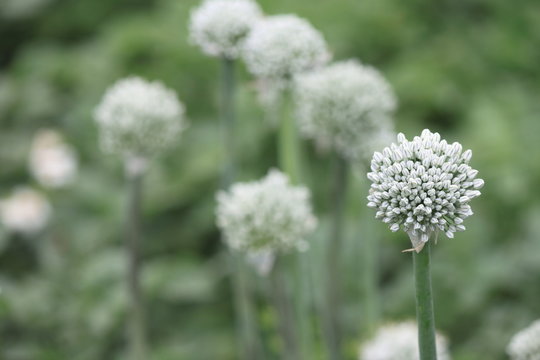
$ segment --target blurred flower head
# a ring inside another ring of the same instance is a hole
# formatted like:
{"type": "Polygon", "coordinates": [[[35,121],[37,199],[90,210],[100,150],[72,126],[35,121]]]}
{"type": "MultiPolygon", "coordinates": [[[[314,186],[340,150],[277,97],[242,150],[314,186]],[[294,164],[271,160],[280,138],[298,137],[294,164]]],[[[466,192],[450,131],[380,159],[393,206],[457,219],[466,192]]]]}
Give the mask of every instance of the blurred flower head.
{"type": "Polygon", "coordinates": [[[379,150],[390,143],[394,135],[392,115],[396,107],[396,99],[391,87],[377,70],[353,60],[334,63],[327,67],[300,75],[295,78],[295,99],[300,130],[307,138],[312,138],[322,147],[334,149],[343,156],[351,160],[366,160],[371,157],[375,150],[379,150]]]}
{"type": "Polygon", "coordinates": [[[53,130],[41,130],[35,135],[30,152],[29,164],[31,173],[42,186],[49,188],[57,188],[65,186],[71,183],[75,178],[77,170],[77,160],[74,150],[64,142],[62,136],[57,132],[53,130]]]}
{"type": "Polygon", "coordinates": [[[286,175],[277,170],[271,170],[266,177],[258,181],[234,184],[229,191],[220,191],[217,196],[217,223],[224,234],[226,243],[232,248],[240,251],[260,253],[288,252],[298,250],[305,250],[309,246],[304,237],[315,229],[317,221],[313,214],[310,202],[310,192],[305,186],[291,186],[286,175]]]}
{"type": "Polygon", "coordinates": [[[184,118],[184,106],[177,98],[176,93],[159,82],[150,82],[138,77],[128,77],[117,82],[107,90],[101,102],[95,110],[95,119],[100,129],[100,141],[104,152],[126,155],[148,156],[162,151],[175,143],[186,126],[186,122],[184,118]]]}
{"type": "MultiPolygon", "coordinates": [[[[359,355],[359,360],[420,360],[418,344],[418,335],[417,324],[412,321],[398,323],[385,325],[380,328],[372,339],[362,345],[359,355]]],[[[447,341],[442,335],[436,334],[437,360],[450,360],[447,341]]]]}
{"type": "Polygon", "coordinates": [[[466,230],[462,220],[473,214],[469,202],[480,194],[479,190],[484,184],[484,180],[475,178],[479,172],[468,165],[472,155],[471,150],[462,152],[462,145],[456,142],[449,144],[437,134],[424,129],[420,137],[416,136],[412,141],[408,141],[402,133],[397,135],[398,145],[394,143],[380,152],[375,152],[371,164],[371,171],[367,176],[372,183],[368,198],[368,206],[377,209],[376,217],[389,225],[392,232],[402,228],[410,237],[414,250],[419,252],[432,235],[442,231],[451,239],[455,232],[466,230]]]}
{"type": "Polygon", "coordinates": [[[0,218],[4,226],[10,231],[30,235],[41,231],[47,224],[51,214],[52,210],[50,205],[46,198],[40,193],[29,188],[18,188],[7,198],[0,201],[0,218]]]}
{"type": "Polygon", "coordinates": [[[540,320],[537,320],[528,327],[522,330],[513,336],[507,348],[507,352],[510,356],[512,360],[540,360],[540,320]]]}
{"type": "Polygon", "coordinates": [[[255,76],[261,78],[287,78],[301,72],[310,70],[324,65],[331,57],[324,39],[320,32],[313,28],[309,22],[294,15],[280,15],[265,18],[256,24],[248,36],[244,45],[244,59],[249,71],[255,76]]]}
{"type": "Polygon", "coordinates": [[[244,41],[253,26],[262,16],[262,11],[256,2],[251,0],[205,0],[200,6],[192,11],[189,25],[190,37],[191,42],[199,46],[207,54],[213,56],[221,56],[233,59],[239,56],[244,41]]]}

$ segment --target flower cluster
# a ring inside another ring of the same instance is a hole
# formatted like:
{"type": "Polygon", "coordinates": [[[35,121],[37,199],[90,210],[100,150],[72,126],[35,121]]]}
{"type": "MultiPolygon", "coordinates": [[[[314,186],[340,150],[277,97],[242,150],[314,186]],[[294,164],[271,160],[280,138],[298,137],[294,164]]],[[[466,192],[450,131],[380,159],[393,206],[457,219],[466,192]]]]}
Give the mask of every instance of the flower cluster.
{"type": "Polygon", "coordinates": [[[77,161],[74,150],[63,141],[62,137],[58,132],[51,130],[42,130],[36,134],[31,147],[29,162],[30,171],[40,184],[49,188],[58,188],[67,185],[73,181],[76,175],[77,169],[77,161]]]}
{"type": "Polygon", "coordinates": [[[205,0],[201,6],[192,11],[189,28],[190,32],[190,38],[193,43],[199,45],[206,54],[213,56],[222,56],[228,58],[237,58],[240,54],[243,42],[256,22],[262,17],[262,13],[257,3],[251,0],[205,0]]]}
{"type": "Polygon", "coordinates": [[[295,80],[295,99],[300,130],[306,137],[314,139],[321,147],[331,147],[350,160],[367,160],[375,150],[379,150],[390,143],[394,135],[392,116],[396,106],[396,99],[391,87],[377,70],[353,60],[334,63],[327,67],[297,76],[295,80]]]}
{"type": "Polygon", "coordinates": [[[372,183],[368,198],[368,206],[377,209],[376,217],[389,225],[392,232],[401,229],[407,232],[412,242],[414,250],[419,252],[432,234],[442,231],[451,239],[456,231],[466,230],[462,220],[473,214],[469,202],[480,194],[479,190],[484,184],[484,180],[475,178],[479,172],[468,165],[472,155],[471,149],[463,152],[460,143],[448,144],[445,140],[441,140],[440,135],[425,129],[420,136],[408,141],[403,134],[397,134],[398,143],[385,148],[382,152],[375,152],[371,164],[371,171],[367,176],[372,183]]]}
{"type": "Polygon", "coordinates": [[[269,17],[257,23],[248,36],[244,45],[244,59],[249,71],[258,78],[287,78],[301,72],[313,69],[323,65],[331,58],[323,36],[305,20],[294,15],[279,15],[269,17]]]}
{"type": "Polygon", "coordinates": [[[145,156],[161,151],[174,143],[186,126],[184,118],[184,107],[178,100],[174,91],[167,88],[159,82],[148,82],[138,77],[129,77],[119,81],[109,88],[95,111],[95,119],[99,126],[100,132],[100,140],[104,151],[124,155],[133,154],[145,156]]]}
{"type": "MultiPolygon", "coordinates": [[[[420,358],[417,337],[417,323],[410,321],[406,322],[391,324],[381,327],[373,338],[361,347],[359,355],[359,360],[419,360],[420,358]]],[[[436,334],[437,360],[450,360],[447,341],[442,335],[436,334]]]]}
{"type": "Polygon", "coordinates": [[[507,348],[507,352],[510,356],[512,360],[540,360],[540,320],[537,320],[528,327],[522,330],[513,336],[507,348]]]}
{"type": "Polygon", "coordinates": [[[7,198],[0,202],[0,218],[4,226],[11,231],[29,235],[39,232],[46,226],[50,217],[52,210],[50,205],[46,198],[40,193],[29,188],[18,188],[7,198]]]}
{"type": "Polygon", "coordinates": [[[290,185],[287,176],[277,170],[271,170],[268,175],[259,181],[234,184],[228,192],[220,191],[217,196],[217,224],[224,233],[226,243],[232,248],[241,251],[259,253],[272,252],[288,252],[296,250],[305,250],[308,245],[304,237],[315,229],[317,221],[312,212],[309,190],[304,187],[290,185]]]}

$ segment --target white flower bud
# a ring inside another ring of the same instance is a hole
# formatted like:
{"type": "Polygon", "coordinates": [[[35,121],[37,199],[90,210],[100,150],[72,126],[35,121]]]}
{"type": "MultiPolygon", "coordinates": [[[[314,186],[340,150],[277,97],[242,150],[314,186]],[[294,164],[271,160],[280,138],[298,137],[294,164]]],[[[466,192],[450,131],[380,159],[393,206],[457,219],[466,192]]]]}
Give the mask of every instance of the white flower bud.
{"type": "Polygon", "coordinates": [[[507,348],[507,352],[510,356],[512,360],[540,360],[540,320],[537,320],[528,327],[522,330],[513,336],[507,348]]]}
{"type": "Polygon", "coordinates": [[[305,251],[307,244],[304,238],[315,229],[317,222],[310,205],[310,194],[308,189],[302,186],[290,186],[287,176],[277,170],[271,170],[265,178],[254,182],[234,184],[229,191],[220,191],[217,196],[217,224],[223,232],[227,245],[234,249],[246,252],[261,252],[280,253],[294,251],[305,251]]]}
{"type": "Polygon", "coordinates": [[[385,222],[391,225],[391,230],[395,232],[397,226],[401,227],[409,236],[415,250],[420,251],[432,234],[441,231],[452,239],[454,232],[464,230],[463,220],[472,214],[469,202],[480,195],[479,189],[485,183],[480,179],[473,179],[479,173],[466,164],[470,161],[471,151],[467,150],[461,155],[462,147],[457,143],[450,144],[440,139],[440,135],[425,129],[420,137],[414,137],[413,141],[407,141],[404,135],[398,135],[398,144],[393,144],[382,151],[374,154],[371,165],[372,172],[368,173],[368,179],[372,182],[369,198],[369,206],[377,210],[376,218],[381,218],[380,213],[384,214],[385,222]],[[394,160],[396,151],[406,155],[400,160],[394,160]],[[414,148],[414,153],[408,150],[414,148]]]}
{"type": "Polygon", "coordinates": [[[262,18],[262,11],[256,2],[251,0],[205,0],[200,6],[192,11],[189,25],[190,37],[191,42],[198,45],[207,54],[213,56],[221,56],[232,59],[237,58],[240,54],[245,39],[257,21],[262,18]]]}
{"type": "Polygon", "coordinates": [[[41,193],[29,188],[18,188],[7,198],[0,202],[0,219],[3,225],[10,231],[30,235],[34,234],[42,230],[47,224],[51,215],[52,210],[50,205],[46,198],[41,193]]]}
{"type": "Polygon", "coordinates": [[[131,77],[120,80],[108,89],[95,111],[95,119],[99,127],[101,144],[104,151],[124,155],[147,156],[161,151],[175,143],[186,126],[184,115],[184,106],[178,100],[174,91],[167,88],[159,82],[149,82],[137,77],[131,77]]]}
{"type": "MultiPolygon", "coordinates": [[[[377,332],[374,337],[361,346],[358,359],[361,360],[419,360],[420,356],[418,346],[417,331],[417,324],[412,321],[390,324],[381,327],[377,332]]],[[[450,360],[447,339],[438,333],[436,334],[437,356],[437,360],[450,360]]]]}

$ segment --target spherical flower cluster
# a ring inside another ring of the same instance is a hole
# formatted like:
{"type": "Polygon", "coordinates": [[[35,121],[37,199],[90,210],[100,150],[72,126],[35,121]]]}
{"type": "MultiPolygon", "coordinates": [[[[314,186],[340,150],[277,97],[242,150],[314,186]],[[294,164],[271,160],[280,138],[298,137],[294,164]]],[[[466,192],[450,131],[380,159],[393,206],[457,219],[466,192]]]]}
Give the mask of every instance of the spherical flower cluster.
{"type": "Polygon", "coordinates": [[[50,188],[59,188],[67,185],[72,182],[75,178],[77,170],[77,161],[75,153],[71,147],[64,142],[61,135],[57,132],[53,130],[42,130],[36,134],[31,148],[29,162],[30,171],[36,179],[42,186],[50,188]]]}
{"type": "Polygon", "coordinates": [[[283,253],[298,250],[305,250],[308,245],[305,239],[306,235],[314,230],[317,222],[312,212],[309,190],[302,186],[290,186],[287,176],[278,170],[271,170],[266,177],[258,181],[234,184],[228,192],[220,191],[217,196],[217,224],[224,233],[226,243],[232,248],[240,251],[260,253],[269,252],[283,253]]]}
{"type": "MultiPolygon", "coordinates": [[[[373,338],[361,347],[359,355],[359,360],[420,360],[417,333],[417,323],[410,321],[406,322],[391,324],[381,327],[373,338]]],[[[442,335],[436,334],[437,360],[450,360],[447,341],[442,335]]]]}
{"type": "Polygon", "coordinates": [[[201,6],[192,11],[189,28],[191,41],[195,44],[199,45],[206,54],[213,56],[221,56],[232,59],[237,58],[240,54],[243,42],[256,22],[262,17],[262,13],[257,3],[251,0],[205,0],[201,6]]]}
{"type": "Polygon", "coordinates": [[[178,100],[174,91],[167,88],[159,82],[148,82],[138,77],[129,77],[119,81],[109,88],[95,111],[95,118],[100,130],[100,139],[103,150],[106,152],[124,155],[134,154],[142,156],[150,155],[159,152],[172,145],[186,126],[184,116],[184,107],[178,100]]]}
{"type": "Polygon", "coordinates": [[[0,202],[0,218],[4,226],[10,231],[16,232],[29,235],[39,232],[46,226],[50,217],[52,210],[46,198],[40,193],[29,188],[19,188],[14,191],[12,195],[0,202]]]}
{"type": "Polygon", "coordinates": [[[394,136],[392,115],[396,107],[396,99],[391,87],[379,72],[371,66],[363,65],[356,61],[350,60],[333,64],[327,67],[297,76],[295,80],[295,99],[300,130],[306,137],[314,139],[320,146],[333,148],[343,156],[351,160],[366,160],[371,157],[375,150],[380,150],[391,142],[391,138],[394,136]]]}
{"type": "Polygon", "coordinates": [[[305,20],[294,15],[280,15],[269,17],[257,23],[248,36],[244,45],[244,59],[249,71],[258,78],[287,78],[301,72],[310,70],[322,66],[331,58],[323,36],[305,20]]]}
{"type": "Polygon", "coordinates": [[[510,356],[512,360],[540,360],[540,320],[537,320],[528,327],[522,330],[513,336],[507,348],[507,352],[510,356]]]}
{"type": "Polygon", "coordinates": [[[371,164],[371,172],[367,175],[372,184],[368,198],[368,206],[377,209],[376,217],[389,225],[392,232],[402,228],[410,237],[415,251],[419,252],[432,235],[442,231],[451,239],[455,232],[466,230],[462,220],[473,214],[469,202],[480,194],[479,190],[484,184],[483,179],[476,179],[478,171],[468,165],[472,155],[471,149],[463,152],[460,143],[448,144],[445,140],[441,140],[440,135],[425,129],[420,136],[408,141],[403,134],[397,134],[398,143],[385,148],[382,153],[375,152],[371,164]]]}

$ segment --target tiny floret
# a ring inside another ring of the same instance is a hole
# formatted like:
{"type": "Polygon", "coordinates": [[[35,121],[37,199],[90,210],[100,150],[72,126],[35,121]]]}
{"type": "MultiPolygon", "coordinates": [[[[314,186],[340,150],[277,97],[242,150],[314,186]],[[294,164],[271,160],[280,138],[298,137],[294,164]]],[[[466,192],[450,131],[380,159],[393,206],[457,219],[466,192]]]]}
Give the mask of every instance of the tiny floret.
{"type": "Polygon", "coordinates": [[[294,15],[279,15],[269,17],[257,23],[247,37],[244,48],[244,59],[249,71],[258,78],[288,78],[298,73],[314,69],[327,63],[330,58],[326,43],[320,32],[313,28],[309,22],[294,15]]]}
{"type": "MultiPolygon", "coordinates": [[[[410,321],[399,323],[386,325],[381,327],[377,332],[373,338],[361,346],[359,354],[359,360],[419,360],[420,358],[417,337],[417,323],[410,321]]],[[[436,334],[437,360],[450,360],[451,358],[449,354],[447,340],[441,334],[436,334]]]]}
{"type": "Polygon", "coordinates": [[[507,348],[507,352],[512,360],[540,360],[540,320],[536,320],[528,327],[522,330],[513,336],[507,348]]]}
{"type": "Polygon", "coordinates": [[[271,170],[266,177],[258,181],[234,184],[229,191],[220,191],[217,196],[217,224],[223,232],[227,245],[233,249],[249,253],[265,254],[272,253],[284,253],[297,250],[302,251],[309,247],[305,237],[315,229],[317,221],[313,214],[310,202],[310,192],[305,186],[291,186],[286,175],[277,170],[271,170]]]}
{"type": "Polygon", "coordinates": [[[65,143],[60,133],[53,130],[48,129],[39,131],[34,138],[31,149],[29,159],[29,165],[31,173],[41,185],[47,188],[59,188],[68,185],[74,181],[77,171],[77,160],[76,155],[72,147],[65,143]]]}
{"type": "Polygon", "coordinates": [[[231,59],[237,58],[240,54],[245,39],[254,25],[262,16],[262,11],[256,2],[251,0],[205,0],[200,6],[192,11],[189,26],[190,38],[191,42],[199,46],[207,55],[214,56],[220,56],[231,59]]]}
{"type": "Polygon", "coordinates": [[[184,106],[177,98],[176,93],[159,82],[150,82],[138,77],[128,77],[117,82],[107,90],[101,102],[95,110],[95,119],[99,127],[101,144],[104,152],[126,155],[148,156],[162,151],[175,143],[186,126],[184,115],[184,106]]]}
{"type": "Polygon", "coordinates": [[[37,233],[45,228],[50,218],[52,210],[48,200],[39,192],[30,188],[22,187],[17,189],[7,198],[0,202],[0,219],[5,228],[12,232],[19,233],[26,235],[31,235],[37,233]]]}
{"type": "Polygon", "coordinates": [[[478,171],[469,166],[472,150],[462,151],[462,146],[456,142],[449,144],[437,134],[426,129],[419,135],[409,142],[401,132],[397,137],[398,143],[385,148],[382,152],[375,152],[371,164],[371,171],[367,176],[372,183],[368,198],[368,206],[376,210],[376,217],[388,225],[392,231],[404,230],[409,236],[413,245],[413,249],[419,252],[430,238],[442,231],[447,237],[452,238],[455,232],[465,230],[463,220],[473,214],[469,202],[481,194],[479,190],[484,186],[484,180],[476,178],[478,171]]]}
{"type": "Polygon", "coordinates": [[[313,139],[323,148],[331,148],[350,160],[368,161],[374,151],[381,150],[384,146],[389,145],[394,134],[393,119],[393,113],[396,107],[396,98],[390,85],[376,69],[353,60],[331,64],[333,65],[297,76],[295,80],[295,98],[299,127],[304,136],[313,139]]]}

